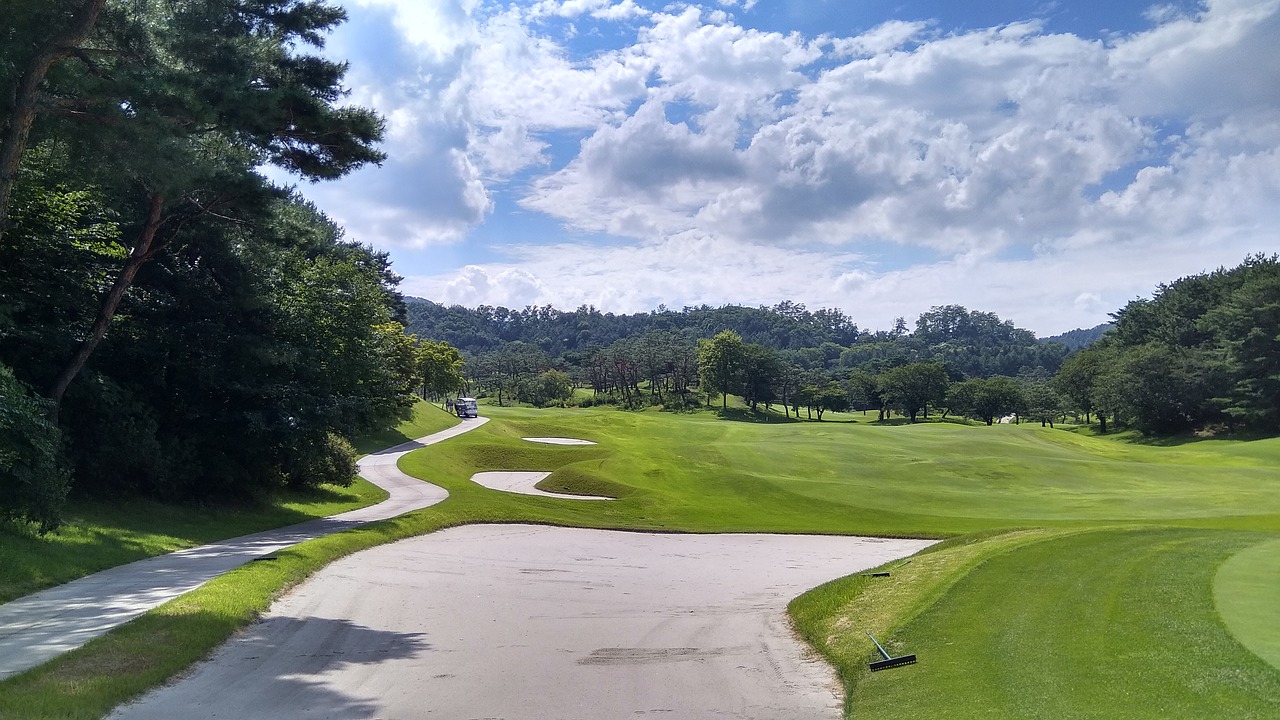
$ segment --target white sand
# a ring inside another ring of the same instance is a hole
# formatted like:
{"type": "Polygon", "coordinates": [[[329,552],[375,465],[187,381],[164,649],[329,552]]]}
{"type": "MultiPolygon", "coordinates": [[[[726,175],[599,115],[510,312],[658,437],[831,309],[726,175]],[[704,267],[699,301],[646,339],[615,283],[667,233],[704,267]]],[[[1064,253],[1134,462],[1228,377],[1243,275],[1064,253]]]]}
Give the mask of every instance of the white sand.
{"type": "Polygon", "coordinates": [[[730,718],[765,720],[840,718],[841,700],[834,674],[793,636],[784,605],[806,588],[916,552],[930,541],[837,537],[760,535],[665,535],[514,525],[460,527],[364,551],[331,564],[275,604],[264,618],[176,684],[159,689],[110,716],[118,720],[189,718],[501,718],[505,720],[592,720],[652,716],[672,720],[730,718]]]}
{"type": "Polygon", "coordinates": [[[565,499],[588,500],[613,500],[609,497],[547,492],[536,488],[536,484],[549,476],[550,472],[498,471],[492,471],[474,474],[470,480],[485,487],[496,490],[521,494],[565,499]]]}
{"type": "Polygon", "coordinates": [[[526,441],[546,444],[565,445],[595,445],[596,443],[591,441],[571,438],[547,437],[526,437],[521,439],[526,441]]]}

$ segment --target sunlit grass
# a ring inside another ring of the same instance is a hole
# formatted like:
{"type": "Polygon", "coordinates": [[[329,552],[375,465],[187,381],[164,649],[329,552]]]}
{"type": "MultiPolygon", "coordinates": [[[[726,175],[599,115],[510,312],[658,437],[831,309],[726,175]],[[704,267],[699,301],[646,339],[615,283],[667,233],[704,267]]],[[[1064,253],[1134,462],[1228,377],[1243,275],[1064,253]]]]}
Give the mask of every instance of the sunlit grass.
{"type": "MultiPolygon", "coordinates": [[[[530,522],[588,527],[694,531],[824,532],[951,538],[880,579],[849,578],[815,589],[791,605],[798,629],[836,664],[850,692],[850,709],[856,718],[1008,717],[1280,717],[1280,673],[1238,643],[1214,608],[1214,573],[1237,552],[1276,537],[1280,522],[1280,441],[1200,441],[1165,447],[1027,426],[878,425],[859,415],[827,416],[828,422],[737,422],[709,412],[487,409],[493,423],[406,456],[401,468],[450,490],[450,498],[435,507],[286,550],[276,562],[247,565],[48,665],[0,683],[0,718],[95,717],[187,666],[266,608],[277,594],[339,556],[394,539],[473,522],[530,522]],[[615,502],[596,503],[495,492],[469,482],[473,472],[501,470],[552,470],[543,487],[616,496],[615,502]],[[871,630],[895,652],[918,653],[916,666],[871,675],[864,670],[872,648],[862,631],[871,630]],[[539,445],[519,440],[523,436],[577,436],[600,444],[586,447],[539,445]]],[[[1244,611],[1245,623],[1269,622],[1252,611],[1244,611]]],[[[1231,592],[1253,592],[1228,577],[1231,592]]]]}

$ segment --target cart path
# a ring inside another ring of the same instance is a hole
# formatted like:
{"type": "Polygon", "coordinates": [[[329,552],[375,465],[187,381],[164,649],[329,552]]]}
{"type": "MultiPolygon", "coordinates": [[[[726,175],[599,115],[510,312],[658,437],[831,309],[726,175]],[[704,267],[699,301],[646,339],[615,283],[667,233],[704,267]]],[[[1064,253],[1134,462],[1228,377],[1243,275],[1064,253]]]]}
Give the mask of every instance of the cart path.
{"type": "Polygon", "coordinates": [[[439,503],[448,496],[447,490],[399,472],[397,461],[408,452],[460,435],[484,424],[488,418],[474,418],[437,433],[366,456],[358,462],[359,475],[390,493],[389,498],[375,505],[290,526],[247,535],[118,566],[0,605],[0,679],[33,667],[81,645],[154,608],[256,558],[308,540],[439,503]]]}
{"type": "Polygon", "coordinates": [[[843,694],[833,671],[794,635],[784,609],[792,597],[823,582],[915,553],[934,541],[827,536],[733,534],[671,535],[523,525],[475,525],[458,527],[365,550],[331,564],[278,600],[264,616],[179,680],[116,709],[110,720],[329,718],[478,718],[509,720],[597,720],[601,718],[658,717],[664,720],[841,718],[843,694]]]}

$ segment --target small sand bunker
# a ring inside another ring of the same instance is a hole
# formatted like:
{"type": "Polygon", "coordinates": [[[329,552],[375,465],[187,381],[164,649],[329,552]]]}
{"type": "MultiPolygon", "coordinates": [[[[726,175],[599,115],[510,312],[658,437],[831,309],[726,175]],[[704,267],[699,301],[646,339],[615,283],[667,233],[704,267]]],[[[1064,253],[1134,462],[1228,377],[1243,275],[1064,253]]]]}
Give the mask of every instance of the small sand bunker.
{"type": "Polygon", "coordinates": [[[591,441],[571,438],[547,437],[526,437],[522,440],[532,442],[559,445],[595,445],[596,443],[591,441]]]}
{"type": "Polygon", "coordinates": [[[471,477],[472,481],[490,489],[521,494],[566,499],[591,500],[612,500],[613,498],[598,496],[576,495],[564,493],[552,493],[543,491],[536,488],[536,484],[549,476],[550,472],[498,471],[476,473],[471,477]]]}

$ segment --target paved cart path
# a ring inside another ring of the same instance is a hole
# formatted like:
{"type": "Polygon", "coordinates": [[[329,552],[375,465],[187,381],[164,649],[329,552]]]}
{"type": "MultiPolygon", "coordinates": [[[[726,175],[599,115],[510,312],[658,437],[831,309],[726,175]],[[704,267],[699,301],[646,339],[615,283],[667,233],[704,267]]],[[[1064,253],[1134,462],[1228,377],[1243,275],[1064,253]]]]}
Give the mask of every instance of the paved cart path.
{"type": "Polygon", "coordinates": [[[281,598],[265,616],[179,680],[115,711],[111,720],[331,718],[417,718],[515,720],[599,720],[603,718],[802,720],[842,717],[842,692],[832,670],[795,638],[784,609],[789,600],[807,588],[914,553],[932,541],[828,536],[730,534],[669,535],[521,525],[475,525],[454,528],[365,550],[331,564],[281,598]]]}
{"type": "Polygon", "coordinates": [[[376,505],[291,526],[238,537],[119,566],[0,605],[0,679],[50,660],[206,582],[253,559],[311,539],[436,504],[448,496],[447,490],[399,472],[396,462],[407,452],[465,433],[487,422],[487,418],[474,418],[440,432],[366,456],[359,461],[359,475],[390,493],[390,498],[376,505]]]}

